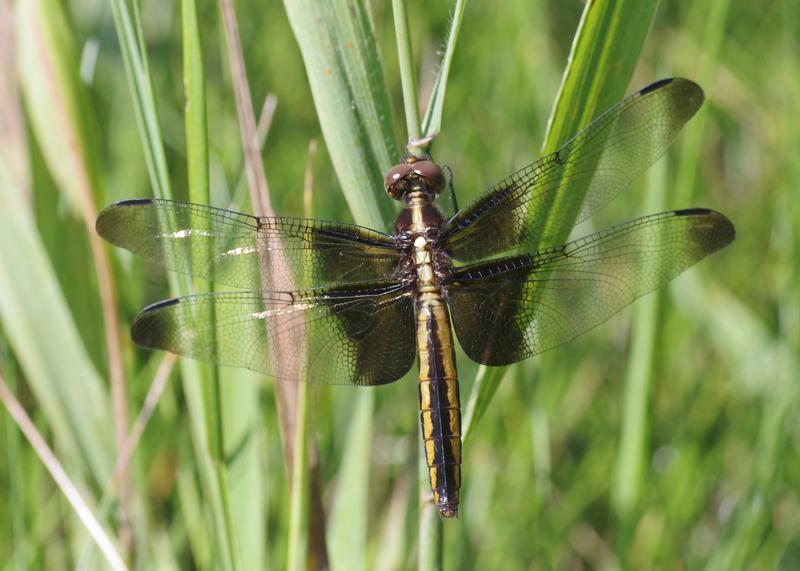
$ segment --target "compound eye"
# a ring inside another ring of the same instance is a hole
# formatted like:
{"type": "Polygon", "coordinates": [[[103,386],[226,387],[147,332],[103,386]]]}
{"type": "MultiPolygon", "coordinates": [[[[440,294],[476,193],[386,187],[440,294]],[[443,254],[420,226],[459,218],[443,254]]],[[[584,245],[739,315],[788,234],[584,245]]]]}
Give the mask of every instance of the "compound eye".
{"type": "Polygon", "coordinates": [[[413,163],[412,167],[414,172],[419,176],[427,180],[431,186],[430,190],[438,193],[444,185],[445,180],[442,169],[433,161],[424,160],[413,163]]]}
{"type": "Polygon", "coordinates": [[[387,192],[393,195],[393,189],[394,185],[410,173],[412,169],[411,165],[405,163],[401,163],[390,168],[385,175],[384,180],[384,185],[387,192]]]}

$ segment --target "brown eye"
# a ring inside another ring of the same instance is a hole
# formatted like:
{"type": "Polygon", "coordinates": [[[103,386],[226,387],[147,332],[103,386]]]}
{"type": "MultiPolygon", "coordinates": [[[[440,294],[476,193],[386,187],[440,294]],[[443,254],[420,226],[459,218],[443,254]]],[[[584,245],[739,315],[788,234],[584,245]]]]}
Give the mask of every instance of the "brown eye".
{"type": "Polygon", "coordinates": [[[390,168],[387,172],[384,178],[384,185],[387,192],[400,180],[404,178],[412,169],[411,165],[405,163],[401,163],[390,168]]]}
{"type": "Polygon", "coordinates": [[[433,161],[422,160],[417,162],[412,165],[414,172],[421,177],[429,181],[432,187],[431,190],[437,192],[444,186],[444,175],[441,168],[433,161]]]}

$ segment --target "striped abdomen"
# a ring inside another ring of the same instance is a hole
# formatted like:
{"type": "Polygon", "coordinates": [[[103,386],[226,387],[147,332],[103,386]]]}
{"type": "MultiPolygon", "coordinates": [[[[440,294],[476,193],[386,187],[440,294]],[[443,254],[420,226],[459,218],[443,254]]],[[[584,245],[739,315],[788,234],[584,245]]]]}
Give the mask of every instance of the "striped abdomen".
{"type": "Polygon", "coordinates": [[[450,517],[457,515],[461,477],[461,426],[459,393],[451,326],[447,308],[438,290],[418,293],[416,304],[417,326],[417,342],[420,366],[419,375],[420,418],[430,481],[435,503],[441,516],[450,517]]]}
{"type": "Polygon", "coordinates": [[[420,191],[412,191],[406,197],[407,206],[398,216],[395,226],[398,235],[407,235],[413,238],[411,256],[416,272],[416,329],[419,360],[419,382],[420,420],[431,487],[436,507],[443,518],[457,515],[461,477],[461,427],[459,394],[451,324],[447,307],[442,297],[440,274],[444,264],[437,256],[428,237],[431,229],[436,230],[444,223],[442,215],[430,202],[430,197],[420,191]]]}

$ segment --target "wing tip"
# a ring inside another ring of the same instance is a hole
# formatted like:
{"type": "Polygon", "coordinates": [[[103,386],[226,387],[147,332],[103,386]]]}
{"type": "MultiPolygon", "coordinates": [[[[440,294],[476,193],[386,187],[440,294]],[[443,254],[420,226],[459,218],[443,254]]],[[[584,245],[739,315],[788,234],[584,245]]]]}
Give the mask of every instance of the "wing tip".
{"type": "Polygon", "coordinates": [[[730,245],[736,239],[736,232],[734,224],[728,217],[721,213],[712,209],[702,208],[690,208],[675,211],[675,215],[680,216],[701,216],[708,217],[711,222],[711,228],[704,231],[705,237],[704,242],[712,244],[712,251],[718,251],[730,245]],[[710,238],[710,242],[706,241],[710,238]]]}
{"type": "Polygon", "coordinates": [[[113,244],[118,245],[118,240],[114,240],[113,231],[117,226],[119,221],[114,218],[121,213],[120,210],[126,207],[137,206],[146,206],[154,203],[154,198],[136,198],[119,201],[111,204],[105,207],[99,214],[95,223],[95,229],[98,235],[113,244]]]}
{"type": "Polygon", "coordinates": [[[677,94],[682,94],[678,101],[690,104],[686,107],[689,112],[687,119],[693,115],[700,107],[703,103],[705,99],[704,91],[697,83],[689,79],[677,77],[658,80],[646,86],[639,91],[639,96],[644,96],[659,90],[669,85],[674,85],[677,94]]]}
{"type": "Polygon", "coordinates": [[[165,347],[163,337],[158,334],[164,330],[153,326],[155,318],[156,324],[159,320],[156,312],[162,309],[182,303],[179,298],[172,298],[154,303],[144,308],[136,317],[131,326],[131,338],[139,346],[152,349],[169,349],[165,347]]]}

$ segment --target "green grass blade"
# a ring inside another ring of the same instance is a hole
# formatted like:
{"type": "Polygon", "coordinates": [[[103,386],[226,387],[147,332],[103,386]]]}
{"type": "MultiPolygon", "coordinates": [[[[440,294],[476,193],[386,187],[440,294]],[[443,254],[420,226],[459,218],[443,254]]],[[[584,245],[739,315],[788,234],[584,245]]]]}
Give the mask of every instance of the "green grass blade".
{"type": "Polygon", "coordinates": [[[466,0],[456,0],[451,19],[445,50],[429,100],[423,123],[422,130],[424,137],[434,137],[440,132],[444,101],[450,69],[458,38],[462,19],[465,8],[466,0]]]}
{"type": "Polygon", "coordinates": [[[75,516],[83,525],[103,554],[109,566],[116,571],[128,569],[113,541],[108,533],[97,519],[91,507],[86,503],[81,494],[45,440],[36,428],[33,422],[17,399],[11,392],[4,378],[0,375],[0,399],[44,465],[70,505],[75,516]]]}
{"type": "MultiPolygon", "coordinates": [[[[122,344],[116,304],[116,291],[109,261],[108,251],[94,231],[96,197],[101,194],[95,116],[88,102],[87,92],[80,78],[77,51],[66,16],[61,5],[51,0],[26,0],[18,4],[17,23],[19,55],[18,64],[29,117],[45,163],[65,201],[81,219],[88,238],[93,264],[85,266],[92,274],[77,273],[79,283],[63,285],[63,290],[68,301],[74,303],[77,291],[88,289],[101,300],[101,313],[96,319],[76,323],[80,329],[96,329],[102,319],[105,342],[104,371],[110,380],[117,449],[121,447],[128,429],[126,388],[122,360],[122,344]]],[[[130,523],[130,481],[128,472],[121,472],[118,477],[120,533],[124,548],[128,550],[132,542],[130,523]]],[[[66,222],[56,216],[59,225],[66,222]]],[[[91,341],[87,341],[87,347],[92,347],[91,341]]],[[[59,248],[57,256],[63,256],[59,248]]]]}
{"type": "Polygon", "coordinates": [[[419,432],[420,452],[418,456],[419,494],[418,542],[419,546],[418,565],[418,571],[439,571],[443,568],[444,546],[444,522],[432,500],[430,486],[429,471],[422,443],[422,430],[420,426],[419,432]]]}
{"type": "MultiPolygon", "coordinates": [[[[681,152],[675,186],[676,190],[675,206],[684,207],[690,204],[702,154],[701,148],[707,132],[706,127],[710,111],[710,105],[705,105],[698,112],[692,123],[692,127],[688,132],[681,145],[681,152]]],[[[730,0],[715,0],[708,5],[708,13],[701,11],[697,14],[704,18],[703,47],[704,58],[702,67],[698,74],[697,81],[702,85],[708,86],[709,91],[706,96],[710,101],[714,96],[714,76],[717,70],[721,46],[725,36],[730,0]]]]}
{"type": "Polygon", "coordinates": [[[400,154],[392,124],[390,104],[367,6],[363,1],[336,0],[320,3],[309,0],[284,0],[292,29],[300,47],[324,138],[338,178],[351,212],[357,223],[376,228],[388,228],[392,222],[394,208],[383,192],[383,173],[396,161],[400,154]]]}
{"type": "MultiPolygon", "coordinates": [[[[124,0],[111,0],[112,12],[131,93],[135,118],[138,127],[154,195],[159,198],[170,199],[172,195],[156,105],[148,68],[147,55],[139,41],[142,36],[141,32],[134,27],[134,21],[124,0]]],[[[133,6],[136,11],[135,2],[133,6]]]]}
{"type": "MultiPolygon", "coordinates": [[[[89,494],[89,482],[101,483],[110,475],[112,452],[112,422],[108,397],[98,375],[85,351],[32,219],[31,213],[21,200],[25,193],[15,169],[8,169],[4,156],[0,155],[0,293],[0,321],[38,403],[58,449],[62,463],[71,467],[69,477],[61,470],[52,474],[70,497],[74,509],[80,510],[82,518],[118,568],[125,567],[118,553],[68,480],[74,481],[89,494]],[[36,284],[36,295],[31,295],[31,284],[36,284]]],[[[27,437],[39,439],[37,449],[40,453],[46,446],[35,431],[26,430],[27,437]]],[[[53,456],[48,462],[49,467],[57,464],[53,456]]],[[[18,413],[15,417],[21,423],[18,413]]]]}
{"type": "MultiPolygon", "coordinates": [[[[210,363],[193,363],[193,368],[203,382],[184,385],[184,391],[203,394],[203,406],[198,398],[196,407],[192,412],[193,422],[204,425],[208,440],[196,444],[197,453],[203,456],[202,463],[215,469],[206,473],[203,479],[205,488],[211,490],[216,501],[210,506],[218,553],[226,568],[239,569],[243,564],[243,556],[249,565],[258,566],[262,563],[263,550],[248,540],[246,556],[241,555],[238,528],[240,526],[250,530],[260,530],[259,518],[261,514],[257,490],[249,503],[241,502],[242,493],[246,494],[253,480],[244,476],[236,479],[238,485],[232,489],[228,472],[227,450],[239,447],[241,440],[232,441],[227,435],[225,419],[230,418],[230,430],[236,439],[244,438],[251,432],[253,423],[258,421],[253,407],[241,406],[252,398],[254,385],[231,378],[222,392],[222,376],[229,376],[210,363]],[[226,416],[225,409],[234,409],[226,416]]],[[[195,0],[182,0],[183,66],[188,183],[190,200],[206,204],[211,202],[204,60],[195,0]]],[[[231,465],[236,467],[237,474],[250,474],[257,460],[248,448],[239,452],[231,465]]],[[[214,291],[214,281],[194,280],[192,289],[196,292],[214,291]]],[[[234,372],[230,372],[230,377],[240,377],[234,372]]]]}
{"type": "Polygon", "coordinates": [[[24,191],[10,179],[10,170],[0,154],[0,320],[15,353],[65,460],[71,466],[81,467],[83,479],[89,477],[102,484],[110,475],[113,453],[113,422],[110,415],[110,398],[84,348],[28,209],[21,201],[24,191]],[[31,295],[31,284],[36,284],[36,295],[31,295]]]}
{"type": "MultiPolygon", "coordinates": [[[[590,2],[586,4],[583,15],[574,39],[570,56],[562,78],[561,86],[552,110],[542,150],[543,154],[553,152],[600,113],[618,101],[624,96],[659,4],[659,0],[621,0],[616,2],[590,2]]],[[[571,227],[571,221],[565,221],[565,227],[571,227]]]]}
{"type": "MultiPolygon", "coordinates": [[[[420,116],[416,81],[406,7],[405,0],[393,0],[392,5],[394,20],[399,64],[406,122],[406,128],[409,142],[420,138],[420,116]]],[[[409,144],[409,152],[421,152],[415,145],[409,144]]]]}
{"type": "Polygon", "coordinates": [[[506,372],[506,368],[494,367],[480,367],[476,375],[475,380],[466,403],[463,421],[462,438],[466,442],[474,427],[485,413],[506,372]]]}
{"type": "Polygon", "coordinates": [[[403,568],[406,563],[410,549],[409,542],[411,530],[407,526],[412,501],[409,495],[416,492],[416,486],[412,484],[417,479],[407,470],[396,480],[386,513],[386,517],[381,524],[377,539],[370,546],[371,555],[369,568],[379,571],[390,571],[403,568]]]}
{"type": "Polygon", "coordinates": [[[290,494],[290,514],[288,560],[287,570],[292,571],[302,571],[307,569],[308,533],[309,527],[308,513],[309,487],[308,452],[307,434],[308,424],[308,386],[305,382],[298,385],[297,404],[298,415],[296,420],[295,449],[292,479],[290,494]]]}
{"type": "MultiPolygon", "coordinates": [[[[417,156],[422,156],[430,145],[430,141],[420,141],[419,108],[412,54],[405,4],[404,0],[393,0],[393,9],[401,78],[408,136],[407,152],[417,156]]],[[[424,448],[420,447],[418,460],[420,472],[419,488],[421,500],[419,508],[419,569],[432,569],[441,567],[443,548],[443,526],[433,502],[426,499],[430,488],[426,456],[424,448]]]]}
{"type": "MultiPolygon", "coordinates": [[[[418,571],[439,571],[443,569],[444,548],[443,533],[444,523],[432,502],[425,502],[426,505],[421,507],[422,513],[420,520],[419,535],[420,552],[418,566],[418,571]]],[[[429,487],[426,467],[426,476],[419,484],[429,487]]]]}
{"type": "Polygon", "coordinates": [[[720,285],[708,285],[691,273],[672,285],[676,304],[688,318],[706,329],[720,355],[728,364],[731,374],[728,380],[733,386],[762,395],[758,401],[759,417],[755,427],[751,461],[747,470],[736,467],[741,489],[723,536],[710,555],[705,568],[711,571],[749,569],[770,534],[770,516],[778,499],[781,475],[796,459],[796,449],[793,440],[796,429],[796,412],[800,406],[800,394],[797,390],[797,373],[800,369],[800,362],[796,348],[788,337],[776,337],[765,319],[720,285]]]}
{"type": "Polygon", "coordinates": [[[184,89],[186,99],[185,112],[188,186],[190,201],[208,204],[210,196],[208,153],[208,141],[205,80],[203,66],[203,56],[195,0],[182,0],[183,61],[184,89]]]}
{"type": "MultiPolygon", "coordinates": [[[[604,110],[622,98],[628,85],[658,5],[658,0],[622,0],[618,2],[590,2],[586,4],[582,18],[573,41],[569,62],[562,78],[562,83],[549,120],[548,129],[542,148],[545,154],[554,151],[604,110]]],[[[496,371],[484,372],[482,367],[478,374],[490,376],[493,382],[476,383],[473,388],[478,394],[469,394],[465,434],[480,418],[497,390],[502,373],[496,371]]],[[[574,223],[574,217],[565,216],[547,222],[559,229],[556,233],[566,238],[574,223]]],[[[550,212],[562,212],[567,211],[554,204],[550,212]]]]}
{"type": "MultiPolygon", "coordinates": [[[[400,155],[393,129],[388,95],[367,5],[363,2],[339,0],[328,3],[318,3],[307,0],[284,0],[285,5],[294,34],[300,47],[323,135],[338,178],[353,217],[357,223],[376,228],[388,228],[392,223],[394,208],[383,192],[383,174],[400,155]]],[[[355,412],[346,446],[347,450],[328,528],[328,544],[333,568],[357,569],[365,567],[368,505],[366,493],[370,460],[370,426],[374,397],[371,391],[359,391],[355,398],[355,412]]]]}
{"type": "MultiPolygon", "coordinates": [[[[8,467],[8,508],[11,520],[11,531],[10,543],[14,546],[13,553],[7,567],[22,571],[30,568],[30,560],[33,555],[30,545],[30,529],[27,521],[28,515],[24,501],[27,496],[25,482],[29,481],[30,475],[23,462],[22,445],[23,447],[22,433],[10,414],[4,414],[3,426],[5,434],[5,460],[8,467]]],[[[5,378],[9,391],[13,394],[18,394],[18,383],[16,367],[12,359],[4,359],[0,364],[0,378],[5,378]]],[[[0,354],[6,355],[9,349],[4,337],[0,337],[0,354]]]]}
{"type": "MultiPolygon", "coordinates": [[[[297,387],[296,414],[296,429],[294,447],[294,461],[292,467],[290,494],[290,516],[289,525],[288,568],[292,571],[301,571],[309,566],[308,557],[310,524],[309,513],[311,478],[309,456],[310,439],[308,438],[310,401],[309,386],[304,382],[297,387]]],[[[313,218],[313,165],[316,152],[316,139],[309,143],[308,158],[304,183],[304,218],[313,218]]],[[[322,513],[314,513],[314,517],[322,517],[322,513]]],[[[309,283],[302,283],[302,287],[309,287],[309,283]]]]}
{"type": "MultiPolygon", "coordinates": [[[[30,209],[18,201],[31,190],[17,185],[26,183],[23,177],[5,180],[5,191],[10,192],[2,215],[17,215],[25,246],[29,251],[31,264],[25,263],[28,257],[20,251],[18,242],[8,235],[2,244],[24,267],[17,271],[7,266],[3,277],[10,292],[15,290],[14,296],[26,296],[27,300],[15,302],[14,312],[42,334],[47,331],[44,311],[49,305],[58,317],[59,326],[70,329],[63,344],[54,339],[25,349],[28,357],[41,352],[39,366],[54,360],[50,366],[56,374],[36,374],[34,380],[37,397],[47,399],[48,421],[63,426],[66,417],[71,429],[64,435],[67,440],[77,437],[76,429],[86,433],[80,439],[84,454],[94,458],[90,464],[96,477],[106,477],[112,448],[107,448],[106,433],[91,423],[110,421],[108,396],[77,334],[77,329],[36,229],[32,222],[30,209]],[[55,366],[60,350],[77,353],[68,360],[78,363],[85,361],[80,367],[87,374],[72,377],[69,368],[55,366]],[[38,284],[47,289],[46,303],[41,306],[29,295],[31,284],[38,284]],[[88,417],[82,411],[80,395],[85,395],[98,409],[88,417]],[[25,279],[32,280],[37,272],[39,280],[14,282],[25,279]]],[[[70,205],[77,212],[86,213],[93,210],[92,193],[96,187],[96,152],[92,144],[84,94],[79,83],[75,50],[61,5],[27,0],[16,5],[17,61],[21,82],[28,106],[30,120],[48,167],[70,205]]],[[[25,139],[5,140],[0,159],[9,175],[29,166],[27,161],[12,165],[5,162],[15,156],[15,149],[25,149],[25,139]]],[[[9,99],[2,102],[3,107],[22,116],[21,107],[9,90],[9,99]]],[[[9,335],[16,351],[16,327],[9,327],[9,335]]],[[[32,363],[23,360],[24,367],[32,363]]]]}
{"type": "MultiPolygon", "coordinates": [[[[638,301],[633,308],[632,339],[625,381],[625,391],[623,407],[623,417],[614,484],[612,490],[612,504],[621,527],[620,531],[618,557],[623,560],[643,486],[647,461],[648,403],[658,333],[659,293],[654,293],[638,301]]],[[[666,160],[661,160],[651,168],[648,174],[649,189],[644,212],[658,212],[664,210],[666,187],[666,160]]]]}
{"type": "MultiPolygon", "coordinates": [[[[133,102],[134,112],[154,194],[160,198],[172,198],[172,192],[153,90],[137,5],[132,3],[132,13],[123,0],[112,0],[111,6],[133,102]]],[[[191,360],[181,359],[182,381],[188,407],[197,468],[211,512],[214,546],[213,550],[219,565],[227,569],[235,568],[235,553],[230,536],[231,527],[224,501],[228,492],[222,488],[225,480],[214,467],[210,436],[206,422],[209,417],[207,397],[203,393],[201,365],[191,360]]],[[[202,147],[202,135],[196,130],[203,128],[198,117],[203,107],[202,102],[194,100],[189,121],[193,139],[191,144],[201,146],[192,150],[192,177],[201,176],[205,159],[199,157],[202,147]]],[[[186,43],[194,53],[188,55],[191,73],[187,85],[189,94],[194,97],[202,86],[202,77],[197,76],[201,59],[198,39],[192,39],[191,15],[186,43]]],[[[167,272],[173,295],[187,295],[191,290],[190,279],[167,272]]]]}
{"type": "Polygon", "coordinates": [[[213,569],[213,547],[207,539],[212,533],[208,528],[209,523],[205,513],[205,503],[202,492],[199,487],[191,467],[187,465],[186,467],[179,467],[176,472],[176,487],[182,523],[185,530],[188,547],[191,551],[193,558],[199,569],[213,569]]]}
{"type": "Polygon", "coordinates": [[[236,555],[240,567],[244,569],[260,569],[266,567],[265,559],[270,549],[270,543],[265,542],[266,517],[264,500],[265,492],[265,480],[263,466],[264,444],[262,436],[264,430],[261,403],[264,379],[248,371],[221,367],[218,372],[220,386],[224,389],[221,416],[224,422],[224,442],[226,479],[230,485],[228,492],[228,505],[225,514],[229,528],[233,530],[231,541],[235,541],[236,555]]]}
{"type": "Polygon", "coordinates": [[[60,4],[49,0],[23,0],[17,4],[18,67],[31,124],[53,177],[73,212],[77,214],[85,210],[87,195],[97,190],[97,156],[85,93],[78,74],[78,58],[66,17],[60,4]]]}
{"type": "MultiPolygon", "coordinates": [[[[799,569],[800,452],[797,443],[800,329],[800,211],[797,200],[800,99],[800,2],[787,0],[756,3],[739,0],[662,2],[628,92],[668,74],[692,78],[706,90],[707,103],[680,136],[668,162],[666,208],[711,207],[726,213],[736,224],[737,242],[581,339],[511,369],[485,369],[470,394],[478,365],[458,359],[464,384],[464,483],[459,520],[441,522],[433,509],[420,520],[420,487],[428,500],[427,475],[418,458],[413,374],[393,386],[372,389],[323,388],[314,394],[313,437],[319,438],[320,468],[323,496],[311,493],[309,524],[326,525],[325,511],[342,491],[351,412],[360,391],[375,394],[368,500],[346,516],[367,530],[352,544],[350,558],[382,570],[443,566],[450,569],[799,569]],[[645,316],[652,300],[658,307],[656,324],[645,316]],[[507,374],[492,404],[485,396],[507,374]],[[642,342],[654,325],[655,344],[642,342]]],[[[151,194],[145,146],[140,139],[124,62],[116,44],[109,5],[71,0],[0,0],[0,82],[0,162],[19,206],[9,208],[4,188],[0,216],[0,289],[0,338],[0,370],[16,383],[12,390],[40,430],[125,558],[117,486],[97,476],[69,416],[111,415],[113,396],[94,401],[81,396],[82,375],[109,392],[99,291],[81,211],[76,157],[83,152],[99,183],[94,204],[151,194]],[[33,58],[15,43],[17,12],[44,46],[57,19],[64,34],[47,49],[63,58],[33,58]],[[27,87],[26,107],[9,101],[9,85],[47,86],[47,77],[56,78],[50,98],[41,87],[27,87]],[[48,61],[72,61],[70,75],[61,88],[48,61]],[[73,104],[71,88],[84,92],[89,114],[73,104]],[[86,140],[64,148],[66,127],[86,140]],[[31,13],[31,6],[56,6],[57,14],[31,13]],[[71,413],[59,390],[81,401],[71,413]]],[[[130,459],[135,568],[220,570],[227,565],[217,529],[235,537],[241,569],[285,569],[303,523],[290,521],[290,494],[271,384],[242,371],[219,367],[220,390],[184,373],[188,386],[167,385],[130,459]]],[[[462,205],[499,178],[536,158],[583,9],[616,10],[614,3],[513,0],[502,5],[472,2],[464,13],[449,73],[442,128],[433,145],[436,159],[451,166],[462,205]]],[[[240,135],[217,5],[195,1],[196,36],[188,37],[188,14],[140,0],[126,0],[134,49],[143,52],[141,85],[154,96],[165,170],[176,196],[205,201],[206,184],[194,177],[193,157],[209,162],[213,205],[234,208],[247,202],[240,135]],[[178,75],[192,48],[203,75],[209,136],[186,134],[203,120],[178,75]]],[[[308,140],[321,134],[306,70],[282,4],[235,3],[254,107],[270,92],[281,101],[262,154],[276,213],[302,216],[300,185],[308,140]]],[[[0,404],[0,489],[0,558],[5,568],[85,569],[109,567],[34,452],[0,404]]],[[[104,248],[114,261],[126,393],[138,407],[165,355],[133,347],[125,327],[144,305],[171,295],[158,269],[120,249],[104,248]]],[[[434,87],[455,0],[437,4],[406,0],[420,111],[434,113],[427,94],[434,87]]],[[[383,53],[395,112],[403,113],[391,3],[368,2],[376,27],[365,26],[367,40],[325,45],[337,62],[373,36],[383,53]]],[[[348,220],[326,147],[320,150],[315,218],[348,220]]],[[[643,202],[646,180],[640,180],[593,223],[597,229],[656,209],[643,202]]],[[[323,532],[307,530],[309,569],[325,566],[323,532]]],[[[107,421],[89,432],[113,462],[113,425],[107,421]]],[[[381,202],[364,208],[397,210],[381,193],[379,168],[363,198],[381,202]]],[[[398,150],[405,141],[405,119],[394,117],[398,150]]],[[[570,104],[577,128],[591,116],[570,104]]],[[[602,33],[588,47],[602,54],[602,33]]],[[[354,5],[336,3],[339,19],[354,5]]],[[[366,149],[371,141],[356,134],[351,139],[366,149]]]]}
{"type": "MultiPolygon", "coordinates": [[[[645,472],[647,465],[647,436],[649,432],[647,406],[659,325],[658,317],[661,295],[655,294],[642,299],[633,309],[634,315],[632,326],[633,336],[625,383],[625,394],[623,422],[614,485],[612,489],[612,504],[620,526],[617,556],[623,561],[637,521],[637,510],[642,489],[645,485],[645,472]]],[[[697,170],[704,130],[706,110],[701,108],[682,142],[681,148],[682,154],[675,186],[678,199],[676,205],[688,206],[697,170]]],[[[705,70],[697,80],[708,84],[719,49],[729,1],[723,0],[710,4],[704,39],[709,45],[706,51],[705,70]]],[[[665,160],[651,167],[649,174],[650,192],[643,211],[648,212],[663,211],[667,205],[665,185],[665,160]]]]}
{"type": "Polygon", "coordinates": [[[375,396],[373,390],[368,389],[359,391],[355,401],[342,465],[337,478],[337,488],[331,511],[328,529],[328,543],[332,569],[366,570],[367,538],[368,488],[371,457],[371,444],[372,418],[375,396]]]}

